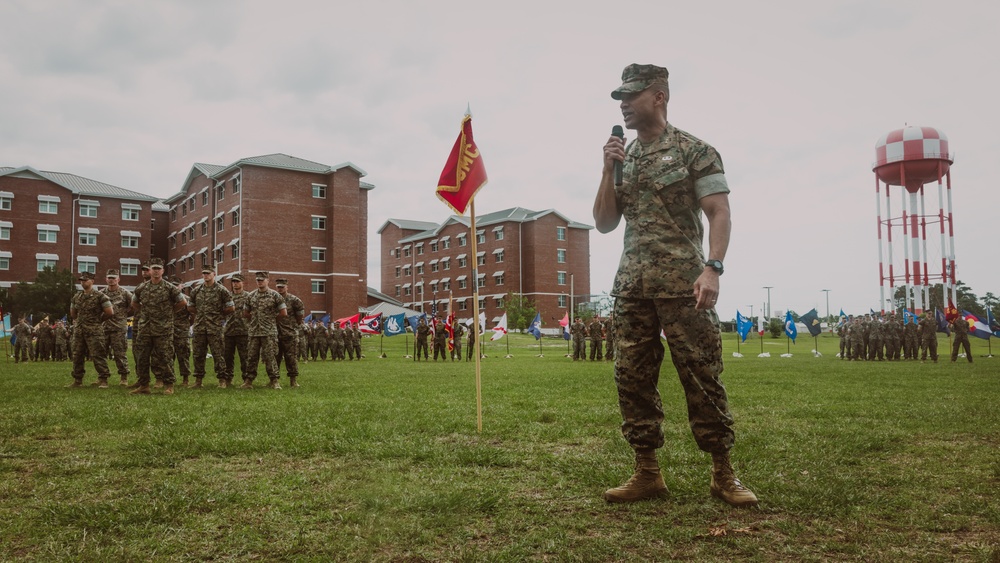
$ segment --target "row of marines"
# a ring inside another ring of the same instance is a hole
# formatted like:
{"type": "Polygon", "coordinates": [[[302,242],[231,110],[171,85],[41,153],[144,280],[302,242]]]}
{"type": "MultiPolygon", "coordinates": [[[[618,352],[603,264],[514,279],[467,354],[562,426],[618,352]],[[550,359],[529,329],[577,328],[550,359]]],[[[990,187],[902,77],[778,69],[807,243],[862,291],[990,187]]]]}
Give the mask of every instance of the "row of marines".
{"type": "Polygon", "coordinates": [[[606,359],[610,361],[614,359],[613,347],[614,343],[612,324],[613,320],[610,316],[602,322],[599,317],[594,317],[589,326],[584,324],[579,316],[571,326],[570,333],[573,343],[573,361],[587,360],[586,347],[586,342],[589,336],[590,346],[590,361],[606,359]]]}
{"type": "MultiPolygon", "coordinates": [[[[917,360],[926,361],[928,354],[933,362],[937,362],[937,341],[938,323],[931,311],[927,311],[918,319],[904,324],[894,312],[885,317],[870,314],[862,316],[849,316],[847,321],[838,326],[837,333],[840,338],[840,352],[839,357],[843,360],[891,361],[906,360],[917,360]]],[[[967,360],[973,362],[968,337],[968,326],[965,320],[960,317],[949,322],[955,335],[951,360],[956,362],[960,345],[964,346],[967,360]]]]}
{"type": "Polygon", "coordinates": [[[69,350],[72,326],[68,326],[61,320],[57,320],[54,324],[50,324],[48,316],[32,327],[27,318],[22,317],[17,325],[12,328],[13,354],[16,363],[23,361],[66,361],[69,357],[69,350]]]}

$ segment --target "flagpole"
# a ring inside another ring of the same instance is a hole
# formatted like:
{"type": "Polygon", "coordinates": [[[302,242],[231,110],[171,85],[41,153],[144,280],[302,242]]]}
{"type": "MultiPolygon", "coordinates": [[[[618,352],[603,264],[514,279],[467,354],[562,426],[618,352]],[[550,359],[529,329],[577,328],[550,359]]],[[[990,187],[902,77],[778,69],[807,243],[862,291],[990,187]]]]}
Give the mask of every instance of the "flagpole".
{"type": "MultiPolygon", "coordinates": [[[[480,329],[479,324],[479,315],[478,268],[477,247],[476,224],[475,197],[470,198],[470,238],[472,242],[471,250],[471,254],[474,258],[472,270],[473,283],[474,315],[477,331],[480,329]]],[[[477,421],[477,432],[482,433],[482,404],[481,381],[481,345],[480,352],[476,354],[475,369],[476,399],[477,421]]],[[[477,344],[482,340],[481,335],[477,335],[477,344]]]]}
{"type": "Polygon", "coordinates": [[[380,331],[380,358],[387,358],[387,355],[384,353],[383,344],[384,333],[380,331]]]}

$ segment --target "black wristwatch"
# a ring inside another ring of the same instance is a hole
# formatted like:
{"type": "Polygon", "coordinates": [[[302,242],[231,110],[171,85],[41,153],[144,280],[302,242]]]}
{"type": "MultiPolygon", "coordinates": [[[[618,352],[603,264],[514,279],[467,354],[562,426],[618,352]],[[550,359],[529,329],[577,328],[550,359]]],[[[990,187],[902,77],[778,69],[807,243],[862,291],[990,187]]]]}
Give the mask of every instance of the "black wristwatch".
{"type": "Polygon", "coordinates": [[[705,266],[711,267],[717,274],[721,276],[724,272],[724,267],[722,261],[714,259],[710,259],[705,262],[705,266]]]}

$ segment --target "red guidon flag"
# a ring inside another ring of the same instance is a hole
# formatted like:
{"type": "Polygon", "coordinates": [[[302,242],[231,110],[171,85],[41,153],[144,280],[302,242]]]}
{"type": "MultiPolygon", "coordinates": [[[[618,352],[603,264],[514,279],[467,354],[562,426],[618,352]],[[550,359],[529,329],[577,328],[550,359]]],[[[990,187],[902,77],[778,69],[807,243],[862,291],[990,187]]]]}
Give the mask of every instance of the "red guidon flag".
{"type": "Polygon", "coordinates": [[[487,176],[480,153],[474,141],[471,122],[471,115],[466,114],[462,122],[462,129],[456,141],[440,177],[436,192],[438,197],[459,215],[463,215],[469,203],[476,194],[487,182],[487,176]]]}

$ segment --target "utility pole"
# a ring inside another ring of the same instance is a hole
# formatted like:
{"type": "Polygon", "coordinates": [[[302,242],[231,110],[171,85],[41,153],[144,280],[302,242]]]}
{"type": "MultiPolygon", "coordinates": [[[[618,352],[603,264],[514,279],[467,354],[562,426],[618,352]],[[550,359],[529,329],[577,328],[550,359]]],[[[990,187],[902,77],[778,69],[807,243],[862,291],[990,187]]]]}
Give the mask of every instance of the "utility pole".
{"type": "Polygon", "coordinates": [[[768,319],[771,317],[771,307],[770,290],[775,286],[763,286],[763,288],[767,290],[767,305],[765,315],[768,319]]]}

